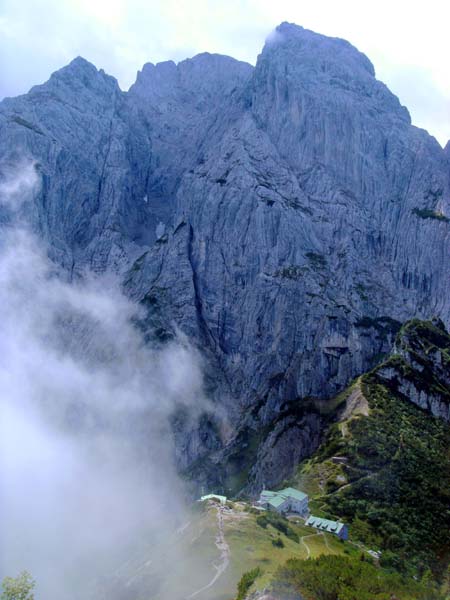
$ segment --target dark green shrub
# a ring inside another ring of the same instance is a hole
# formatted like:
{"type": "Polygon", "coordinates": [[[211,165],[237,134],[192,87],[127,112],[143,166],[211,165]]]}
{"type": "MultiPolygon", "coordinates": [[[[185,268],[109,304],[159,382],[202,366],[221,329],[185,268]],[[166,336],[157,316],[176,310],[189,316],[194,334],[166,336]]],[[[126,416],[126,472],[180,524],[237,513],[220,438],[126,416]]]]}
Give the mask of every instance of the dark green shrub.
{"type": "Polygon", "coordinates": [[[264,514],[256,518],[256,523],[261,527],[264,529],[266,529],[268,524],[268,521],[264,514]]]}
{"type": "Polygon", "coordinates": [[[274,540],[272,540],[272,545],[276,547],[282,548],[284,547],[284,543],[280,536],[274,540]]]}
{"type": "Polygon", "coordinates": [[[395,598],[406,600],[443,600],[443,596],[439,592],[437,587],[428,577],[425,582],[419,582],[412,579],[406,579],[397,573],[391,573],[375,566],[369,560],[344,556],[329,555],[310,560],[290,559],[275,575],[274,592],[289,598],[289,592],[294,592],[309,600],[388,600],[395,598]]]}
{"type": "Polygon", "coordinates": [[[259,567],[247,572],[243,575],[238,583],[238,593],[235,600],[244,600],[245,597],[248,591],[251,587],[255,581],[262,573],[261,569],[259,567]]]}
{"type": "Polygon", "coordinates": [[[418,217],[424,219],[433,219],[445,222],[450,222],[450,218],[449,218],[442,213],[436,211],[431,209],[424,209],[414,208],[411,212],[418,217]]]}

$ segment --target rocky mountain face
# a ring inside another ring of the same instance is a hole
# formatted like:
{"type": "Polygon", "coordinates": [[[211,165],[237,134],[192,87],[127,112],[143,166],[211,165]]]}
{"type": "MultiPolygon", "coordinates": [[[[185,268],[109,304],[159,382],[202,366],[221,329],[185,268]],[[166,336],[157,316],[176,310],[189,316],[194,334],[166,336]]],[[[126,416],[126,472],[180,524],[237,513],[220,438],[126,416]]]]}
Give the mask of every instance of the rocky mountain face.
{"type": "MultiPolygon", "coordinates": [[[[258,441],[250,456],[278,457],[287,453],[282,434],[271,441],[260,435],[274,424],[289,432],[288,444],[307,454],[317,445],[315,417],[306,417],[310,433],[279,424],[285,405],[335,395],[355,376],[368,369],[391,348],[400,323],[412,317],[438,316],[449,326],[450,157],[429,134],[411,125],[409,113],[377,78],[369,60],[346,41],[326,37],[284,22],[268,40],[254,67],[223,56],[203,54],[177,64],[170,62],[145,65],[128,93],[120,90],[115,80],[79,57],[26,95],[0,103],[0,161],[4,168],[24,158],[34,160],[43,184],[25,210],[34,228],[48,242],[52,259],[65,267],[72,278],[86,270],[119,272],[126,293],[147,309],[141,326],[148,339],[165,340],[180,330],[201,348],[206,358],[208,391],[221,410],[226,427],[205,418],[195,429],[179,418],[174,425],[180,467],[188,469],[207,461],[220,462],[234,453],[243,430],[258,441]]],[[[261,473],[251,471],[254,482],[261,480],[261,473]]]]}
{"type": "Polygon", "coordinates": [[[379,380],[397,394],[402,396],[437,417],[450,421],[450,336],[441,320],[436,319],[432,322],[426,322],[415,320],[410,322],[401,330],[394,346],[392,355],[376,371],[376,375],[379,380]]]}

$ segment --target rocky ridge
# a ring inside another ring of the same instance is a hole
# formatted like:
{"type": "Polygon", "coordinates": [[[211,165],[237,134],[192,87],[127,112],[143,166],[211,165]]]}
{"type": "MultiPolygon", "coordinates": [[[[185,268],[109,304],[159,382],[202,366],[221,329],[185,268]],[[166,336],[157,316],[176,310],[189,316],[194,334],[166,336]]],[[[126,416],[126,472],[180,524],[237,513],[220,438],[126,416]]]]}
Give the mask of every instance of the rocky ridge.
{"type": "Polygon", "coordinates": [[[450,338],[442,321],[436,319],[431,322],[426,322],[415,320],[407,323],[401,330],[396,341],[391,357],[376,370],[376,377],[395,392],[437,417],[450,421],[450,338]]]}

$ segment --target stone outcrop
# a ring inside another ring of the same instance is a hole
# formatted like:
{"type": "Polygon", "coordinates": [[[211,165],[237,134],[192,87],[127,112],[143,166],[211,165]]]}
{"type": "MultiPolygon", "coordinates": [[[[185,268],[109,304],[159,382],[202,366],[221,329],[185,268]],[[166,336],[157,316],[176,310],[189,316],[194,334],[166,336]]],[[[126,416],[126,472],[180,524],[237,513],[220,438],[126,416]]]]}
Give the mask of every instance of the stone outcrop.
{"type": "Polygon", "coordinates": [[[450,336],[446,330],[444,324],[438,318],[431,321],[423,321],[413,320],[405,325],[401,330],[396,341],[391,357],[376,370],[377,377],[387,386],[410,401],[438,417],[450,421],[450,336]]]}
{"type": "Polygon", "coordinates": [[[314,413],[310,413],[299,419],[294,415],[288,416],[278,421],[263,440],[258,449],[255,462],[249,474],[250,485],[247,491],[257,493],[262,489],[275,487],[282,481],[291,477],[295,469],[301,461],[311,455],[318,447],[320,442],[323,422],[319,415],[314,413]]]}

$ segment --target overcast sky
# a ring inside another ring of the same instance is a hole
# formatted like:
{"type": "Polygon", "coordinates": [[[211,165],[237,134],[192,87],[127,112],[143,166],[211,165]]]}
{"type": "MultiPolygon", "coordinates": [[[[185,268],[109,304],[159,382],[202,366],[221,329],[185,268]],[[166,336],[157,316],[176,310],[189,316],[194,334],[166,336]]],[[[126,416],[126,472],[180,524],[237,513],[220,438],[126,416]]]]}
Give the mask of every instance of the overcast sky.
{"type": "Polygon", "coordinates": [[[414,124],[427,129],[444,145],[450,138],[450,37],[448,30],[450,19],[450,0],[250,0],[0,0],[0,97],[25,93],[32,85],[46,81],[51,73],[79,54],[118,78],[122,89],[127,89],[144,63],[172,59],[177,61],[203,51],[225,53],[254,64],[266,37],[272,29],[282,21],[290,21],[324,34],[345,38],[367,54],[375,66],[378,78],[384,81],[410,110],[414,124]]]}

